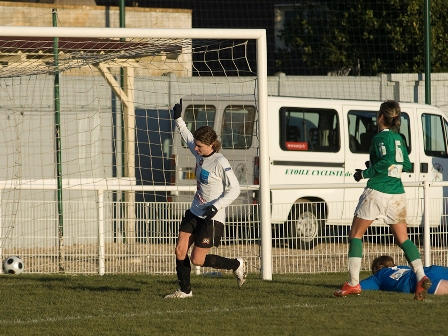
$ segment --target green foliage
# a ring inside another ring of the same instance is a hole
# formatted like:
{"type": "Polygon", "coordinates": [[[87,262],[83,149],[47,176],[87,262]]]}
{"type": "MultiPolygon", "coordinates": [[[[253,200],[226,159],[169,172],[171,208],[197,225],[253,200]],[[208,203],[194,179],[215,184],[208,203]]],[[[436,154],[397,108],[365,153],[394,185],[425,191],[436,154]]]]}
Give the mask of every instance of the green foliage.
{"type": "MultiPolygon", "coordinates": [[[[283,71],[289,74],[323,74],[343,67],[351,68],[350,74],[375,75],[380,72],[389,73],[412,73],[425,72],[425,44],[424,1],[418,0],[338,0],[325,3],[311,2],[296,6],[295,15],[288,17],[279,37],[286,47],[277,50],[277,71],[283,71]]],[[[431,24],[432,72],[448,72],[448,23],[446,19],[448,12],[448,3],[444,0],[431,0],[431,24]]]]}
{"type": "Polygon", "coordinates": [[[332,293],[342,285],[348,274],[338,274],[275,275],[272,281],[264,281],[251,274],[242,289],[238,289],[234,277],[230,274],[220,278],[214,278],[192,275],[193,298],[179,300],[162,298],[177,289],[175,276],[127,275],[86,276],[38,275],[0,276],[1,293],[0,318],[2,334],[21,335],[226,335],[386,335],[394,334],[444,335],[448,327],[446,316],[448,296],[431,296],[422,302],[413,301],[413,294],[374,292],[364,292],[359,296],[340,298],[334,297],[332,293]]]}

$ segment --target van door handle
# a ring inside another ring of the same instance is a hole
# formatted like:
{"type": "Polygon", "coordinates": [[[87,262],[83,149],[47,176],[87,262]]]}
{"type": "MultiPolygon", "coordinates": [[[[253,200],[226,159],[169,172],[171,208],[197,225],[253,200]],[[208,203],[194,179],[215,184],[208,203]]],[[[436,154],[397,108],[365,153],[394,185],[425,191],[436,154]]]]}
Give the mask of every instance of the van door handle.
{"type": "Polygon", "coordinates": [[[428,163],[420,163],[420,172],[423,173],[428,173],[428,163]]]}

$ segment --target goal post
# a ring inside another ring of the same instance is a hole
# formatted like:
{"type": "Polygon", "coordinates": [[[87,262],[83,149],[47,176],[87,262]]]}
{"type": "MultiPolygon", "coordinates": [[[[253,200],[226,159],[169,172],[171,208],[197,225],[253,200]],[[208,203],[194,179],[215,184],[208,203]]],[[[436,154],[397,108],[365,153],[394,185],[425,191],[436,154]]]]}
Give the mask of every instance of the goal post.
{"type": "MultiPolygon", "coordinates": [[[[122,117],[108,121],[122,126],[123,134],[112,130],[112,134],[99,133],[98,129],[90,124],[101,119],[103,111],[85,121],[78,122],[87,127],[78,132],[87,132],[86,137],[91,137],[96,143],[83,147],[83,143],[76,142],[68,136],[65,140],[74,142],[64,147],[71,155],[80,154],[84,159],[76,158],[76,164],[80,171],[106,171],[112,173],[113,167],[97,167],[92,164],[93,159],[82,156],[89,150],[96,159],[103,154],[94,152],[90,147],[101,146],[101,141],[108,141],[111,137],[118,139],[115,144],[124,148],[112,155],[114,162],[126,167],[125,172],[116,176],[131,177],[136,153],[136,147],[132,138],[136,133],[131,129],[135,124],[135,96],[137,89],[133,82],[136,59],[144,58],[152,69],[162,75],[169,73],[171,64],[160,66],[159,59],[168,58],[185,49],[193,49],[198,45],[192,45],[191,41],[199,39],[204,46],[214,41],[231,40],[256,40],[256,80],[255,91],[258,119],[259,188],[261,235],[261,271],[263,280],[272,280],[269,168],[267,110],[267,58],[266,32],[262,29],[142,29],[118,28],[29,27],[2,26],[0,29],[0,61],[2,65],[0,75],[6,96],[16,95],[20,91],[21,97],[11,97],[14,106],[21,105],[17,100],[26,100],[29,107],[41,104],[36,98],[48,94],[45,89],[39,88],[32,89],[32,76],[51,75],[52,71],[56,71],[48,58],[48,39],[57,38],[64,39],[71,51],[59,56],[57,72],[62,72],[75,69],[81,70],[96,67],[118,99],[125,112],[122,117]],[[108,70],[112,66],[126,69],[124,83],[120,83],[116,75],[108,70]],[[39,91],[28,94],[23,90],[26,79],[31,83],[28,89],[39,91]],[[137,42],[124,47],[117,45],[122,40],[137,42]],[[26,53],[31,53],[34,57],[27,58],[26,53]],[[94,51],[93,56],[86,47],[94,51]],[[107,43],[103,39],[110,39],[107,43]]],[[[0,176],[0,180],[4,180],[20,195],[21,180],[28,177],[17,167],[22,167],[21,162],[6,169],[7,174],[0,176]]],[[[158,189],[178,191],[182,189],[177,186],[156,186],[127,184],[123,182],[114,186],[114,192],[132,192],[158,189]]],[[[20,153],[25,131],[20,128],[25,126],[15,120],[13,129],[22,131],[20,141],[14,143],[14,147],[8,155],[16,155],[19,161],[24,159],[20,153]]],[[[51,166],[46,167],[45,157],[41,157],[42,180],[49,178],[51,166]]],[[[67,180],[79,178],[75,172],[73,176],[62,170],[62,176],[67,180]]],[[[105,199],[103,186],[97,192],[97,202],[105,199]]],[[[78,189],[86,193],[91,187],[79,185],[70,190],[78,189]]],[[[148,95],[152,94],[150,83],[142,82],[148,95]]],[[[180,65],[190,77],[194,70],[185,65],[180,65]]],[[[82,79],[77,82],[70,90],[76,90],[83,84],[82,79]]],[[[113,211],[136,211],[130,204],[128,210],[113,209],[113,211]]],[[[12,195],[10,201],[18,203],[18,195],[12,195]]],[[[7,106],[11,101],[4,97],[2,105],[7,106]]],[[[191,94],[199,94],[195,90],[195,85],[191,84],[191,94]]],[[[245,80],[241,77],[238,85],[245,86],[245,80]]],[[[47,146],[51,144],[52,138],[45,139],[47,146]]],[[[104,251],[99,250],[100,259],[104,257],[104,251]]],[[[220,56],[220,49],[211,51],[220,56]]],[[[234,59],[230,59],[228,64],[237,63],[234,59]]],[[[102,212],[98,216],[99,220],[103,221],[102,212]]],[[[222,59],[217,59],[216,63],[223,64],[222,59]]],[[[224,66],[222,72],[227,74],[228,70],[224,66]]],[[[85,94],[89,96],[91,90],[86,89],[85,94]]],[[[210,78],[218,79],[212,72],[210,78]]],[[[46,110],[49,106],[37,106],[46,110]]],[[[168,84],[167,91],[174,89],[168,84]]],[[[212,49],[205,46],[206,53],[212,49]]],[[[83,197],[79,196],[79,201],[83,203],[83,197]]],[[[14,110],[11,118],[16,118],[14,110]]],[[[105,247],[100,242],[99,249],[105,247]]],[[[235,72],[239,77],[239,68],[235,72]]],[[[202,86],[198,91],[205,91],[202,86]]],[[[246,189],[251,189],[248,182],[246,189]]],[[[31,128],[32,122],[26,126],[31,128]]],[[[14,224],[14,214],[11,219],[14,224]]]]}

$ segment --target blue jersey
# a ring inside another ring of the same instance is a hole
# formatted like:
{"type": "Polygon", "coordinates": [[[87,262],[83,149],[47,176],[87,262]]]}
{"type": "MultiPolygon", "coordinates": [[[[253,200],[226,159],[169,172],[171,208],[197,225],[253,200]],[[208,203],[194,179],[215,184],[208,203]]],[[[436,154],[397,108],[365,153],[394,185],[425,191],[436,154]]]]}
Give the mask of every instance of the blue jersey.
{"type": "MultiPolygon", "coordinates": [[[[375,274],[366,279],[362,280],[360,283],[362,290],[378,290],[411,293],[415,293],[415,289],[417,281],[415,273],[407,266],[395,266],[388,268],[384,268],[380,270],[375,274]]],[[[431,280],[432,284],[428,291],[429,294],[434,294],[441,279],[442,280],[448,280],[448,268],[434,265],[429,267],[424,267],[424,271],[426,275],[431,280]]]]}

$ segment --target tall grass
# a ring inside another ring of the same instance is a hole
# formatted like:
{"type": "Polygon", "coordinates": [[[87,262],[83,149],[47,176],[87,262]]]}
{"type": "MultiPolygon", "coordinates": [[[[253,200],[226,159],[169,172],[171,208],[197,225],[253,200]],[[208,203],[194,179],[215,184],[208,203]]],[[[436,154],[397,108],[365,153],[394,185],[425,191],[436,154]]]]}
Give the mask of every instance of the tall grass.
{"type": "Polygon", "coordinates": [[[172,276],[130,275],[81,276],[23,274],[19,276],[0,276],[0,334],[5,335],[322,335],[444,335],[448,329],[448,296],[429,296],[424,302],[415,302],[412,294],[376,292],[364,292],[359,296],[340,298],[334,297],[332,293],[346,280],[347,274],[329,274],[295,275],[275,275],[272,281],[265,281],[251,275],[242,289],[238,289],[235,278],[231,275],[215,278],[192,275],[193,298],[179,300],[162,298],[177,289],[176,278],[172,276]]]}

